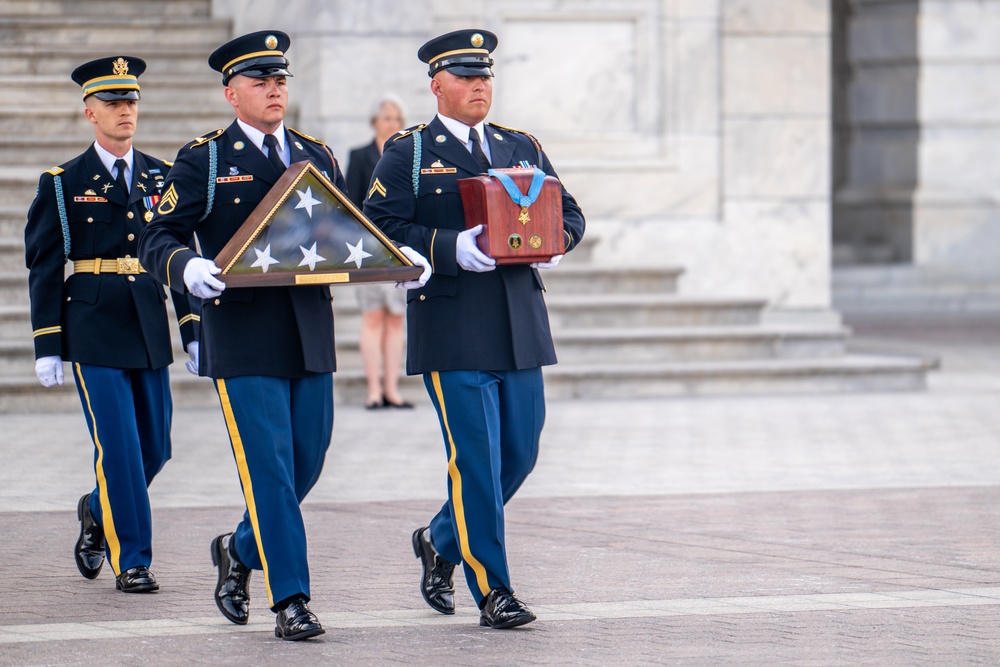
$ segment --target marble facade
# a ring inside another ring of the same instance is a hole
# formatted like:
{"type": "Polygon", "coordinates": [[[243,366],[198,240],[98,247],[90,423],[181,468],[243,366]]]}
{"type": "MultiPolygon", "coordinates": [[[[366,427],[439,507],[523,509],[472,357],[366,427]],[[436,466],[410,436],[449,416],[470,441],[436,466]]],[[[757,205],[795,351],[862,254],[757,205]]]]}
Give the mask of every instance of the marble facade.
{"type": "Polygon", "coordinates": [[[459,27],[481,26],[498,33],[495,98],[490,120],[536,133],[587,215],[594,262],[610,266],[684,266],[683,294],[764,297],[779,311],[829,313],[831,196],[830,9],[828,0],[511,0],[502,2],[434,0],[392,1],[305,0],[281,4],[263,0],[213,0],[213,16],[232,18],[237,33],[269,27],[284,29],[292,35],[293,95],[299,127],[328,141],[339,155],[370,140],[367,119],[372,102],[388,90],[405,100],[409,123],[425,122],[435,112],[425,68],[414,56],[419,45],[432,35],[459,27]]]}

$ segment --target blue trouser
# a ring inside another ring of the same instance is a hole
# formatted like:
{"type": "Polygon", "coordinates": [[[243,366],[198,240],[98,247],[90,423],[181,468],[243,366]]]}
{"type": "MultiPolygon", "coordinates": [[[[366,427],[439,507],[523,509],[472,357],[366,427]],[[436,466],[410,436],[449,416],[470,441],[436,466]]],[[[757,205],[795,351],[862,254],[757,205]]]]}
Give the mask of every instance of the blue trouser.
{"type": "Polygon", "coordinates": [[[319,477],[332,434],[333,421],[332,374],[324,373],[300,379],[263,376],[245,376],[215,380],[229,434],[247,509],[231,540],[236,558],[246,566],[263,571],[269,607],[299,595],[310,598],[305,531],[300,504],[319,477]]]}
{"type": "Polygon", "coordinates": [[[448,458],[448,500],[430,523],[431,540],[440,556],[454,564],[463,563],[467,582],[478,605],[493,588],[504,587],[512,591],[506,556],[504,518],[504,506],[519,488],[534,466],[545,415],[544,389],[541,368],[501,372],[471,371],[432,372],[422,377],[438,414],[448,458]]]}
{"type": "Polygon", "coordinates": [[[150,565],[152,553],[151,513],[147,487],[171,455],[170,432],[172,407],[168,369],[122,369],[74,363],[73,370],[84,413],[95,448],[96,490],[90,495],[90,510],[105,532],[107,558],[116,576],[133,567],[150,565]]]}

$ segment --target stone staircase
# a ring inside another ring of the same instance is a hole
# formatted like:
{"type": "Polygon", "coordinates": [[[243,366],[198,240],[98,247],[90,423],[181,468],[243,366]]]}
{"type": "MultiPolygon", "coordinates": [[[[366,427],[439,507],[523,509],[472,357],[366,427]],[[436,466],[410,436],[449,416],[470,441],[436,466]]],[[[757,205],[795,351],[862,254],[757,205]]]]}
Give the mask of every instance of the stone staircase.
{"type": "MultiPolygon", "coordinates": [[[[191,137],[229,123],[233,113],[222,97],[218,77],[206,67],[207,53],[230,36],[229,23],[210,19],[210,0],[133,0],[127,4],[111,0],[0,0],[0,33],[5,66],[1,79],[7,93],[0,105],[0,175],[0,412],[76,409],[78,401],[71,379],[65,387],[44,389],[35,381],[23,243],[23,224],[41,171],[81,153],[94,137],[82,114],[78,89],[69,79],[69,71],[87,59],[120,51],[147,60],[136,143],[141,150],[170,160],[191,137]]],[[[681,268],[604,268],[591,264],[591,252],[598,241],[587,240],[555,270],[545,272],[547,299],[560,364],[544,369],[549,397],[622,398],[681,395],[920,389],[933,362],[920,359],[847,355],[848,330],[838,326],[781,326],[765,324],[763,300],[687,297],[678,294],[681,268]]],[[[360,318],[353,286],[334,287],[339,369],[334,385],[338,402],[361,404],[365,393],[358,343],[360,318]]],[[[179,362],[171,368],[175,405],[214,405],[217,400],[210,380],[190,376],[179,362]]],[[[427,402],[420,378],[405,378],[401,389],[412,402],[427,402]]],[[[187,358],[176,344],[175,359],[187,358]]]]}

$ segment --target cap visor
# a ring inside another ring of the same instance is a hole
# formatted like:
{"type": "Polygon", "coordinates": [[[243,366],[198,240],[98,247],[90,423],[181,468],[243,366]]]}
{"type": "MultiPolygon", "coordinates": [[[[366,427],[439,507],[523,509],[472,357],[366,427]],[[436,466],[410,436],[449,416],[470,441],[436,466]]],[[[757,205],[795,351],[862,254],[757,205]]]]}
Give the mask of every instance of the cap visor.
{"type": "Polygon", "coordinates": [[[133,90],[124,90],[122,91],[101,91],[93,93],[87,97],[94,97],[103,101],[130,100],[140,100],[141,98],[139,91],[133,90]]]}
{"type": "Polygon", "coordinates": [[[475,67],[466,65],[456,64],[457,65],[447,66],[438,70],[438,72],[443,71],[447,71],[457,76],[470,77],[488,76],[493,78],[494,74],[490,67],[475,67]]]}

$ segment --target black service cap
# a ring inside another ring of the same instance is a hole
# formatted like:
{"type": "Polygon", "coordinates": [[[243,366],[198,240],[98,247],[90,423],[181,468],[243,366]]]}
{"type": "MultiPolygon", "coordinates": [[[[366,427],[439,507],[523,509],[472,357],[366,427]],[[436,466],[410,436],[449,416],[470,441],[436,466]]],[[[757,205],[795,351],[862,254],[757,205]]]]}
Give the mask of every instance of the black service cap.
{"type": "Polygon", "coordinates": [[[458,76],[494,76],[491,67],[494,63],[489,54],[497,47],[498,39],[494,33],[479,29],[466,29],[451,32],[432,39],[424,44],[416,53],[421,61],[429,64],[429,76],[433,77],[437,72],[446,70],[458,76]]]}
{"type": "Polygon", "coordinates": [[[209,66],[223,74],[223,84],[227,85],[230,79],[237,74],[255,78],[262,78],[274,76],[292,76],[288,70],[289,63],[285,54],[290,45],[290,38],[286,33],[274,30],[266,30],[252,33],[238,37],[217,48],[208,59],[209,66]]]}
{"type": "Polygon", "coordinates": [[[137,78],[146,70],[146,63],[140,58],[129,56],[113,56],[90,61],[77,67],[71,75],[73,81],[81,86],[84,100],[91,94],[103,101],[125,100],[140,100],[140,90],[137,78]]]}

